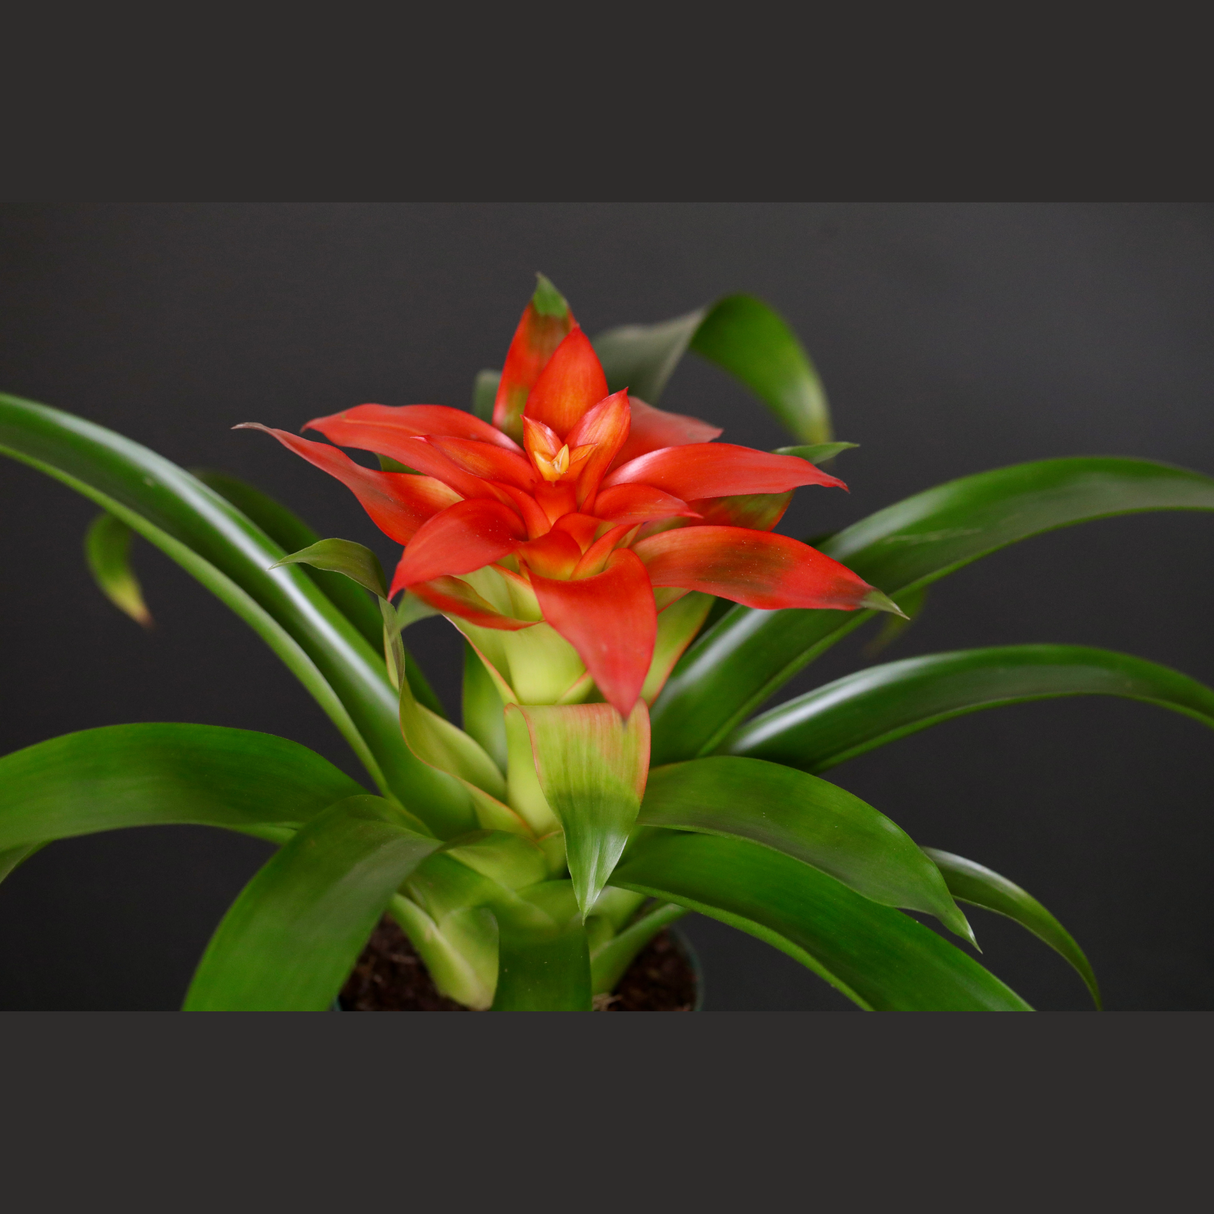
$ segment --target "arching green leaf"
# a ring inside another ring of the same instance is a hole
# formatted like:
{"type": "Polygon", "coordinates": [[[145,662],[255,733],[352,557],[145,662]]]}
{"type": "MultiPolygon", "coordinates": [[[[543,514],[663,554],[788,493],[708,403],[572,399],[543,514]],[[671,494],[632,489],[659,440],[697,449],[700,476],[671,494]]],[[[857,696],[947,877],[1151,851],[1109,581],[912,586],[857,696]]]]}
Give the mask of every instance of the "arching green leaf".
{"type": "MultiPolygon", "coordinates": [[[[1057,459],[1019,465],[956,480],[897,503],[829,537],[819,547],[886,593],[894,596],[929,583],[981,556],[1028,536],[1092,519],[1151,510],[1214,510],[1214,480],[1190,471],[1148,461],[1107,457],[1057,459]]],[[[813,610],[761,611],[735,606],[690,646],[653,708],[655,764],[711,753],[734,728],[807,663],[868,618],[868,613],[813,610]]]]}
{"type": "Polygon", "coordinates": [[[796,437],[815,444],[831,441],[829,410],[822,384],[804,348],[782,318],[769,305],[752,296],[741,294],[723,298],[707,307],[658,324],[625,326],[602,333],[593,340],[612,392],[627,387],[632,394],[655,406],[670,376],[688,348],[725,369],[753,391],[796,437]]]}
{"type": "Polygon", "coordinates": [[[684,905],[764,940],[813,970],[861,1007],[874,1010],[1032,1010],[1020,997],[957,947],[903,913],[871,901],[813,867],[761,845],[744,840],[662,830],[637,844],[613,874],[612,884],[684,905]]]}
{"type": "MultiPolygon", "coordinates": [[[[287,553],[294,553],[317,542],[320,536],[289,510],[268,495],[235,477],[214,470],[195,469],[194,474],[242,512],[287,553]]],[[[382,618],[374,600],[370,599],[348,578],[315,566],[305,564],[300,566],[377,653],[382,649],[382,618]]],[[[407,674],[414,695],[429,709],[445,716],[441,703],[413,656],[405,649],[407,674]]],[[[406,591],[398,610],[401,627],[434,612],[406,591]]]]}
{"type": "Polygon", "coordinates": [[[86,496],[167,553],[252,625],[320,702],[382,788],[436,824],[467,806],[464,791],[457,783],[415,760],[401,738],[397,721],[397,697],[376,654],[323,593],[299,569],[269,569],[284,552],[233,505],[185,471],[142,446],[81,418],[11,396],[0,395],[0,451],[51,475],[86,496]]]}
{"type": "Polygon", "coordinates": [[[925,852],[935,861],[955,898],[1006,916],[1021,924],[1065,958],[1078,972],[1087,986],[1097,1009],[1101,1009],[1101,998],[1095,974],[1085,955],[1073,938],[1044,906],[1025,891],[1004,877],[981,865],[948,852],[924,848],[925,852]]]}
{"type": "Polygon", "coordinates": [[[1214,691],[1180,673],[1144,659],[1101,649],[1066,645],[1014,645],[930,655],[868,668],[816,689],[762,715],[735,731],[721,748],[724,753],[758,758],[816,773],[891,741],[965,713],[1024,701],[1081,694],[1113,695],[1145,701],[1192,717],[1214,728],[1214,691]]]}
{"type": "Polygon", "coordinates": [[[0,853],[100,831],[146,825],[199,824],[245,831],[267,824],[294,827],[306,822],[335,801],[366,791],[318,754],[297,743],[264,733],[216,726],[162,723],[107,726],[56,737],[0,758],[0,853]]]}
{"type": "Polygon", "coordinates": [[[221,921],[201,960],[184,1003],[185,1010],[328,1010],[396,889],[440,843],[406,828],[389,802],[364,794],[338,802],[312,820],[255,875],[221,921]]]}
{"type": "Polygon", "coordinates": [[[828,782],[781,765],[719,756],[656,768],[650,774],[638,824],[750,839],[822,870],[863,895],[885,905],[919,910],[935,915],[952,930],[972,942],[973,935],[936,867],[900,827],[856,796],[828,782]]]}
{"type": "Polygon", "coordinates": [[[285,555],[274,563],[273,568],[299,564],[342,575],[381,599],[387,599],[387,584],[382,566],[377,556],[367,547],[353,541],[332,538],[319,540],[303,549],[285,555]]]}

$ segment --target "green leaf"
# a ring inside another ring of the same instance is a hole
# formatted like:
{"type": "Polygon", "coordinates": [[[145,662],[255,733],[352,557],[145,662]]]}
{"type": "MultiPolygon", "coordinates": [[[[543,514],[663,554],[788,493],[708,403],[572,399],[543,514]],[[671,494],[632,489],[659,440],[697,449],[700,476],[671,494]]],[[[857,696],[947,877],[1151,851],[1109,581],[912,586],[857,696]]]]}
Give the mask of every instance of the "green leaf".
{"type": "MultiPolygon", "coordinates": [[[[192,474],[232,504],[287,553],[310,547],[322,537],[282,504],[255,487],[233,476],[212,469],[192,469],[192,474]]],[[[345,577],[306,565],[300,567],[377,652],[381,643],[381,625],[379,613],[373,602],[345,577]]]]}
{"type": "Polygon", "coordinates": [[[478,372],[474,381],[472,411],[479,419],[492,423],[494,406],[501,376],[501,370],[484,369],[478,372]]]}
{"type": "Polygon", "coordinates": [[[841,787],[777,764],[721,756],[706,758],[654,769],[649,776],[638,824],[742,838],[766,845],[824,871],[857,892],[884,905],[914,909],[933,914],[952,930],[973,943],[968,923],[955,904],[940,873],[904,831],[884,815],[841,787]]]}
{"type": "Polygon", "coordinates": [[[708,311],[704,308],[667,321],[646,325],[627,325],[601,333],[592,342],[602,364],[611,391],[629,390],[630,394],[656,406],[666,384],[708,311]]]}
{"type": "Polygon", "coordinates": [[[593,994],[600,994],[612,991],[619,982],[636,956],[661,930],[689,913],[687,908],[673,903],[664,903],[657,906],[649,913],[591,950],[591,981],[593,994]]]}
{"type": "Polygon", "coordinates": [[[502,772],[506,771],[508,760],[504,710],[504,704],[491,676],[471,645],[465,640],[462,704],[462,721],[464,730],[480,744],[502,772]]]}
{"type": "Polygon", "coordinates": [[[685,906],[761,938],[805,965],[863,1008],[882,1010],[1030,1010],[1026,1003],[993,975],[945,939],[903,913],[869,900],[813,867],[750,841],[697,834],[662,831],[636,845],[613,875],[611,883],[685,906]]]}
{"type": "Polygon", "coordinates": [[[859,444],[847,442],[828,442],[807,445],[776,448],[773,453],[799,457],[815,465],[821,464],[833,458],[844,450],[857,448],[859,444]]]}
{"type": "Polygon", "coordinates": [[[536,272],[537,285],[531,301],[537,313],[542,316],[563,320],[569,313],[569,305],[564,297],[551,281],[543,273],[536,272]]]}
{"type": "Polygon", "coordinates": [[[1006,916],[1019,923],[1064,957],[1082,977],[1098,1010],[1102,1007],[1098,984],[1090,963],[1073,938],[1050,912],[1028,893],[1006,878],[979,864],[948,852],[925,848],[926,852],[936,864],[956,898],[1006,916]]]}
{"type": "Polygon", "coordinates": [[[928,586],[922,586],[900,593],[895,601],[901,612],[900,616],[888,613],[883,616],[880,629],[875,637],[864,644],[862,651],[867,659],[873,660],[882,652],[895,642],[920,615],[926,606],[928,591],[928,586]]]}
{"type": "Polygon", "coordinates": [[[389,802],[366,794],[338,802],[313,819],[255,875],[221,921],[201,960],[184,1003],[185,1010],[328,1010],[398,886],[440,844],[405,827],[389,802]]]}
{"type": "Polygon", "coordinates": [[[165,552],[253,626],[321,704],[381,788],[428,820],[441,824],[467,802],[457,783],[416,761],[400,738],[396,697],[378,656],[331,602],[299,568],[269,569],[285,553],[258,527],[218,494],[171,462],[107,429],[60,411],[0,393],[0,451],[48,474],[88,497],[165,552]]]}
{"type": "Polygon", "coordinates": [[[110,514],[103,512],[95,519],[86,532],[85,551],[87,564],[97,585],[110,601],[133,620],[146,628],[152,627],[153,619],[145,604],[140,584],[130,565],[129,554],[132,533],[130,528],[110,514]]]}
{"type": "Polygon", "coordinates": [[[570,881],[549,881],[520,892],[520,896],[541,914],[514,915],[495,908],[499,926],[499,971],[493,1006],[494,1010],[590,1011],[591,1007],[591,975],[588,941],[570,881]]]}
{"type": "Polygon", "coordinates": [[[158,723],[106,726],[50,739],[0,758],[0,852],[94,832],[142,825],[201,824],[246,831],[266,823],[294,827],[306,822],[336,800],[365,792],[358,784],[320,756],[300,744],[263,733],[217,726],[158,723]]]}
{"type": "MultiPolygon", "coordinates": [[[[819,548],[892,596],[926,585],[982,556],[1028,536],[1072,524],[1115,515],[1161,509],[1214,509],[1214,481],[1197,473],[1148,461],[1107,457],[1057,459],[1023,464],[956,480],[897,503],[822,541],[819,548]]],[[[867,613],[818,610],[761,611],[736,606],[690,646],[653,708],[655,764],[711,753],[736,726],[806,664],[869,617],[867,613]]]]}
{"type": "Polygon", "coordinates": [[[285,555],[275,562],[272,568],[296,564],[302,564],[343,575],[381,599],[387,600],[387,584],[382,566],[376,554],[362,544],[342,539],[322,539],[301,550],[285,555]]]}
{"type": "Polygon", "coordinates": [[[803,347],[781,317],[770,306],[750,295],[735,295],[720,299],[713,305],[655,325],[629,325],[600,334],[594,341],[612,392],[627,387],[631,394],[656,405],[670,375],[688,348],[725,369],[752,390],[797,437],[818,445],[831,440],[829,411],[821,382],[803,347]]]}
{"type": "MultiPolygon", "coordinates": [[[[418,703],[407,686],[401,690],[399,709],[401,731],[412,753],[423,763],[454,778],[464,787],[470,798],[462,820],[463,831],[468,831],[478,824],[482,829],[499,830],[530,836],[533,832],[525,820],[508,804],[506,779],[496,763],[472,736],[418,703]]],[[[453,825],[446,833],[447,837],[457,833],[453,825]]]]}
{"type": "Polygon", "coordinates": [[[754,719],[729,737],[721,750],[817,773],[893,740],[966,713],[1024,701],[1081,694],[1112,695],[1144,701],[1185,714],[1214,728],[1214,691],[1180,673],[1147,660],[1106,650],[1070,645],[1016,645],[929,655],[865,669],[809,692],[754,719]]]}
{"type": "Polygon", "coordinates": [[[398,473],[412,475],[420,475],[417,470],[406,465],[379,452],[377,456],[381,471],[398,473]]]}
{"type": "Polygon", "coordinates": [[[406,590],[396,608],[396,624],[398,631],[404,629],[421,620],[440,614],[438,610],[432,607],[411,591],[406,590]]]}
{"type": "Polygon", "coordinates": [[[27,860],[40,850],[44,844],[30,844],[0,851],[0,882],[2,882],[27,860]]]}
{"type": "Polygon", "coordinates": [[[584,919],[610,877],[636,819],[649,765],[649,736],[648,715],[643,701],[639,701],[626,724],[609,704],[534,706],[508,705],[507,715],[521,715],[528,727],[540,789],[564,829],[567,861],[579,905],[584,919]]]}
{"type": "MultiPolygon", "coordinates": [[[[286,552],[294,552],[311,546],[320,539],[319,535],[285,507],[259,490],[236,478],[217,471],[202,469],[193,474],[234,505],[286,552]]],[[[299,566],[377,652],[382,648],[382,618],[377,606],[347,576],[305,564],[299,566]]],[[[407,675],[414,694],[420,702],[441,716],[446,715],[436,694],[419,666],[405,647],[407,675]]],[[[406,592],[397,609],[400,628],[436,613],[410,592],[406,592]]]]}

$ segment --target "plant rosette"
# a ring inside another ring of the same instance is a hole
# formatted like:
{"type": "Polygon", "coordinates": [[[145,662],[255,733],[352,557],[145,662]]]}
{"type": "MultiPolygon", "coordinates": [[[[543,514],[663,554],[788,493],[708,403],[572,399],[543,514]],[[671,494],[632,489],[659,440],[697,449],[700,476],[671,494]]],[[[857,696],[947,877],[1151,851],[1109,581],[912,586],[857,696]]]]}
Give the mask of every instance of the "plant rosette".
{"type": "Polygon", "coordinates": [[[960,902],[1010,916],[1073,964],[1099,1007],[1097,982],[1081,949],[1052,914],[1014,882],[971,860],[918,845],[887,816],[819,775],[843,760],[961,713],[1025,700],[1088,693],[1139,698],[1214,724],[1214,692],[1182,674],[1128,655],[1070,645],[1022,645],[939,654],[872,666],[753,717],[792,675],[876,613],[885,613],[884,645],[922,609],[929,584],[986,553],[1042,531],[1109,515],[1157,509],[1214,509],[1214,481],[1194,472],[1135,459],[1077,458],[1038,461],[952,481],[887,508],[811,546],[774,532],[796,488],[844,486],[819,466],[853,444],[832,441],[825,395],[806,353],[780,317],[754,297],[735,296],[671,321],[586,337],[560,293],[541,275],[499,372],[478,375],[473,408],[364,404],[305,424],[327,442],[250,424],[345,485],[402,553],[389,581],[371,550],[348,539],[321,539],[281,504],[223,473],[189,472],[84,418],[0,395],[0,450],[50,474],[102,506],[86,538],[87,562],[104,593],[138,622],[151,620],[128,557],[132,533],[153,543],[218,596],[262,636],[325,710],[367,770],[374,794],[304,747],[269,734],[173,723],[106,726],[53,739],[0,758],[0,878],[54,839],[142,824],[205,823],[257,836],[278,845],[217,926],[186,995],[186,1009],[328,1009],[384,913],[399,923],[442,995],[470,1009],[588,1010],[605,1002],[636,956],[667,926],[694,909],[775,945],[866,1009],[1028,1010],[1028,1004],[948,936],[975,944],[960,902]],[[687,349],[723,366],[778,415],[799,444],[768,453],[720,442],[717,427],[656,407],[666,381],[687,349]],[[462,728],[449,720],[402,639],[409,624],[439,612],[465,637],[462,728]],[[374,454],[378,469],[355,462],[341,447],[374,454]]]}

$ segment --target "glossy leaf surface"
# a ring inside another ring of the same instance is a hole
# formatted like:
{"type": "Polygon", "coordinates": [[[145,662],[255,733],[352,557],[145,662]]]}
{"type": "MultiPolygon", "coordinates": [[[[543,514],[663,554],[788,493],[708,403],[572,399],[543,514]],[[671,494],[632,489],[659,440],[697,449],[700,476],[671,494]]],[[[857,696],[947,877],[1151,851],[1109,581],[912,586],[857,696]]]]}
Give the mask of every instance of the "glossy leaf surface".
{"type": "Polygon", "coordinates": [[[669,377],[688,348],[725,369],[752,390],[797,437],[811,443],[827,443],[831,438],[828,406],[821,383],[803,347],[781,317],[770,306],[750,295],[733,295],[707,307],[658,324],[624,326],[600,334],[594,342],[612,392],[627,387],[631,393],[656,406],[669,377]]]}
{"type": "Polygon", "coordinates": [[[185,471],[142,446],[81,418],[11,396],[0,395],[0,451],[40,469],[96,502],[169,555],[250,623],[318,699],[379,784],[422,815],[463,800],[460,786],[416,761],[402,742],[397,721],[397,699],[379,657],[345,617],[305,574],[296,569],[268,569],[284,553],[267,535],[226,500],[185,471]]]}
{"type": "Polygon", "coordinates": [[[816,773],[891,741],[968,712],[1031,700],[1081,694],[1112,695],[1141,700],[1180,712],[1214,728],[1214,691],[1174,670],[1136,657],[1100,649],[1065,645],[1016,645],[930,655],[868,668],[809,692],[758,717],[733,733],[721,748],[724,753],[750,756],[816,773]]]}
{"type": "Polygon", "coordinates": [[[569,881],[551,881],[519,892],[535,914],[512,914],[503,906],[494,908],[499,926],[499,970],[493,1005],[494,1010],[590,1011],[591,1005],[591,973],[588,940],[569,881]]]}
{"type": "Polygon", "coordinates": [[[405,828],[389,802],[365,794],[339,802],[321,813],[275,854],[250,882],[221,921],[200,962],[184,1004],[186,1010],[328,1010],[396,889],[440,843],[405,828]]]}
{"type": "Polygon", "coordinates": [[[152,617],[144,601],[140,584],[130,564],[131,528],[104,511],[95,519],[86,532],[85,541],[86,562],[97,585],[110,601],[133,620],[146,628],[153,625],[152,617]]]}
{"type": "Polygon", "coordinates": [[[464,641],[464,667],[462,697],[463,729],[476,740],[503,772],[507,766],[507,748],[503,701],[490,674],[472,646],[464,641]]]}
{"type": "Polygon", "coordinates": [[[377,555],[368,548],[356,542],[340,539],[322,539],[301,550],[290,553],[276,561],[273,567],[300,564],[342,575],[381,599],[387,598],[387,582],[377,555]]]}
{"type": "MultiPolygon", "coordinates": [[[[193,474],[240,510],[288,554],[305,549],[320,541],[320,536],[290,510],[260,490],[228,474],[206,469],[194,469],[193,474]]],[[[376,651],[382,647],[383,638],[381,614],[375,605],[348,577],[311,564],[300,564],[301,568],[376,651]]],[[[441,703],[422,670],[405,646],[407,676],[414,694],[427,708],[445,716],[441,703]]],[[[397,609],[401,627],[434,612],[413,595],[406,595],[397,609]]]]}
{"type": "Polygon", "coordinates": [[[972,934],[938,870],[903,830],[883,814],[842,788],[779,764],[718,756],[657,768],[650,773],[638,824],[748,839],[814,866],[865,896],[886,905],[920,910],[934,915],[955,932],[972,941],[972,934]]]}
{"type": "Polygon", "coordinates": [[[199,824],[243,830],[265,824],[295,826],[306,822],[334,801],[366,791],[326,760],[302,745],[264,733],[205,725],[150,723],[100,727],[50,739],[0,758],[0,852],[53,840],[119,828],[148,825],[199,824]]]}
{"type": "Polygon", "coordinates": [[[662,831],[638,843],[612,876],[612,884],[678,903],[758,937],[801,962],[863,1008],[878,1010],[1031,1010],[1022,999],[965,953],[905,914],[871,901],[811,866],[750,841],[695,834],[662,831]]]}
{"type": "Polygon", "coordinates": [[[1097,1009],[1101,1009],[1101,998],[1095,974],[1087,958],[1073,938],[1060,923],[1041,903],[1008,879],[977,863],[944,851],[924,848],[937,865],[955,898],[1004,915],[1019,923],[1063,956],[1078,972],[1087,986],[1097,1009]]]}
{"type": "MultiPolygon", "coordinates": [[[[857,575],[891,595],[929,583],[979,557],[1018,540],[1067,525],[1120,514],[1167,509],[1214,509],[1214,481],[1197,473],[1144,460],[1094,457],[1060,459],[1017,465],[947,483],[886,508],[821,542],[820,550],[851,568],[857,575]]],[[[663,763],[713,751],[728,733],[802,667],[864,620],[866,615],[802,609],[771,612],[734,607],[688,649],[654,707],[654,762],[663,763]]]]}
{"type": "MultiPolygon", "coordinates": [[[[209,469],[194,469],[192,474],[231,503],[287,553],[304,550],[322,537],[286,507],[254,486],[228,474],[209,469]]],[[[379,613],[373,602],[346,578],[312,566],[300,567],[350,621],[374,649],[378,650],[381,640],[381,625],[379,613]]]]}

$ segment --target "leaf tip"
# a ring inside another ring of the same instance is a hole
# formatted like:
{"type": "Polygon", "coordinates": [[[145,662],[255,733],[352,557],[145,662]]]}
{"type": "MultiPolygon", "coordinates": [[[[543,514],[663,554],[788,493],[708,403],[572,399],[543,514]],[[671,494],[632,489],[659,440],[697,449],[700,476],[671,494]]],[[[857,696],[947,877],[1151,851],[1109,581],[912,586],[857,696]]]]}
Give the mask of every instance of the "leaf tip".
{"type": "Polygon", "coordinates": [[[891,613],[909,621],[910,618],[894,601],[882,592],[874,588],[869,591],[860,602],[860,607],[891,613]]]}
{"type": "Polygon", "coordinates": [[[537,313],[542,316],[561,319],[569,314],[569,305],[563,296],[551,281],[544,274],[536,272],[537,285],[531,301],[537,313]]]}

